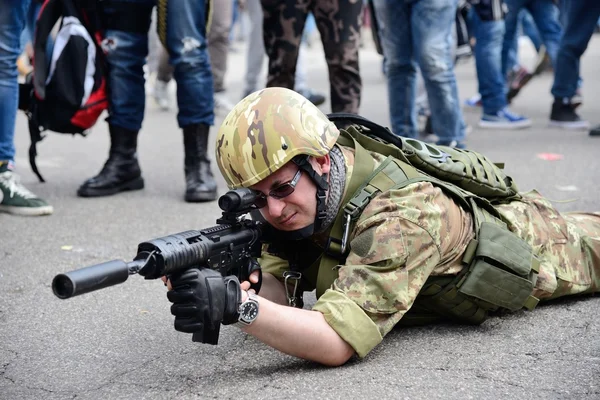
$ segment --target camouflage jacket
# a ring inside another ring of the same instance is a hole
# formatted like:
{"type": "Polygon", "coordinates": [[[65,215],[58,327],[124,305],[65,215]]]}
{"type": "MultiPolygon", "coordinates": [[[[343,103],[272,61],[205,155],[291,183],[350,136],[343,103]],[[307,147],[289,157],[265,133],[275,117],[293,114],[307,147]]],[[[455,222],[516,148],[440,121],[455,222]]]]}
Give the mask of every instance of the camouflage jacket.
{"type": "MultiPolygon", "coordinates": [[[[343,265],[338,266],[338,277],[324,293],[317,293],[318,300],[312,309],[322,312],[330,326],[363,357],[379,343],[403,317],[411,307],[429,276],[455,275],[465,268],[461,261],[465,248],[474,235],[473,217],[438,187],[428,182],[410,184],[403,189],[386,191],[375,197],[363,211],[350,235],[350,252],[343,265]]],[[[569,260],[585,259],[579,238],[572,240],[572,246],[558,249],[552,246],[568,243],[567,222],[549,203],[536,193],[525,194],[521,200],[498,208],[511,230],[534,246],[542,260],[536,295],[541,299],[592,290],[599,284],[591,285],[590,275],[581,263],[569,260]],[[556,275],[569,284],[558,286],[556,275]]],[[[289,262],[266,248],[260,260],[263,270],[281,279],[284,271],[289,269],[289,262]]],[[[304,270],[303,291],[315,290],[318,262],[304,270]]],[[[594,251],[600,254],[600,217],[596,217],[582,234],[597,238],[594,251]]],[[[348,183],[351,177],[354,159],[352,149],[342,148],[346,161],[348,183]]],[[[384,158],[376,153],[370,153],[379,164],[384,158]]],[[[311,254],[300,244],[295,246],[303,254],[311,254]]],[[[312,239],[316,245],[322,238],[317,237],[312,239]]],[[[313,260],[309,258],[304,260],[309,266],[313,260]]]]}

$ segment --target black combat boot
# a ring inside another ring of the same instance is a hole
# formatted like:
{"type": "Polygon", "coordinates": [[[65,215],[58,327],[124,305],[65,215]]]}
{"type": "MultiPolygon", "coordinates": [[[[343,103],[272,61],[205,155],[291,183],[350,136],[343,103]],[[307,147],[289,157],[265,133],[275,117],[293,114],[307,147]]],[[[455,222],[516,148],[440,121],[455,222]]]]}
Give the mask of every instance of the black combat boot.
{"type": "Polygon", "coordinates": [[[185,200],[188,202],[197,202],[212,201],[217,198],[217,186],[210,168],[210,161],[208,158],[207,153],[209,130],[209,126],[205,124],[195,124],[183,128],[185,156],[185,167],[186,187],[185,200]]]}
{"type": "Polygon", "coordinates": [[[98,175],[85,181],[78,190],[77,195],[83,197],[95,197],[112,195],[122,191],[143,189],[144,183],[136,154],[138,132],[129,130],[116,126],[110,125],[109,127],[111,142],[111,147],[109,153],[109,157],[104,166],[98,175]]]}

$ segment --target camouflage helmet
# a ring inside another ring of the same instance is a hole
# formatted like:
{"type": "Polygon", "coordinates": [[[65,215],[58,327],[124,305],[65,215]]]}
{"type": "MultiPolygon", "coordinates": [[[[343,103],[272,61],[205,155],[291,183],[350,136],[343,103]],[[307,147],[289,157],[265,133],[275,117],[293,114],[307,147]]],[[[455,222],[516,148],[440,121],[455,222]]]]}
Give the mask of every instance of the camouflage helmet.
{"type": "Polygon", "coordinates": [[[339,130],[317,107],[297,92],[282,87],[272,87],[252,93],[243,99],[229,112],[219,129],[216,140],[216,161],[229,188],[250,187],[275,172],[297,155],[322,156],[329,152],[339,136],[339,130]]]}

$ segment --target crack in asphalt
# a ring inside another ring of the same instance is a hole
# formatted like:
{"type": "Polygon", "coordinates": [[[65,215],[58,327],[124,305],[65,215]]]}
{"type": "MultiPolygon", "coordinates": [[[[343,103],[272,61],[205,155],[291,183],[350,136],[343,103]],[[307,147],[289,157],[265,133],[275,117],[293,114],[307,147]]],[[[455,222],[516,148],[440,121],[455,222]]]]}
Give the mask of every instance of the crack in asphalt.
{"type": "Polygon", "coordinates": [[[5,351],[12,354],[14,356],[14,360],[6,361],[2,362],[2,364],[0,367],[0,378],[1,378],[5,379],[14,384],[15,384],[15,380],[7,376],[6,375],[6,371],[13,361],[17,359],[19,356],[18,352],[16,351],[4,348],[0,348],[1,351],[5,351]]]}

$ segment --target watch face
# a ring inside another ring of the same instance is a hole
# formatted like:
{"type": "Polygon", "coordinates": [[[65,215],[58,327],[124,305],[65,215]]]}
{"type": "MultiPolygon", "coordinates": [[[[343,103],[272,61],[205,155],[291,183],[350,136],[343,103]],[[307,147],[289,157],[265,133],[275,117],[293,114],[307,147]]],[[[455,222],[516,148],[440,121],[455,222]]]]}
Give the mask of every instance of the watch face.
{"type": "Polygon", "coordinates": [[[240,312],[242,318],[247,321],[252,321],[257,317],[258,313],[258,306],[256,303],[252,302],[245,302],[242,306],[240,312]]]}

